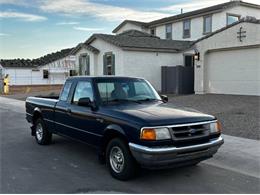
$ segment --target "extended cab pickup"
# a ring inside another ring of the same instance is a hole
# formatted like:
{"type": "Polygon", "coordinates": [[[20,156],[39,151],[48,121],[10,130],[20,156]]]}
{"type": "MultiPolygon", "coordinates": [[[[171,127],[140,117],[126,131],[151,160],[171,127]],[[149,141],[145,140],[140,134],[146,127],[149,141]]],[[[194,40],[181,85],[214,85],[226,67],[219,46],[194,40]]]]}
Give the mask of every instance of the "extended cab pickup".
{"type": "Polygon", "coordinates": [[[72,77],[68,79],[64,85],[59,97],[48,98],[32,97],[28,97],[26,101],[26,120],[32,124],[31,131],[32,135],[35,136],[37,143],[42,145],[51,144],[52,134],[57,134],[76,139],[97,147],[99,157],[102,162],[106,162],[112,176],[118,179],[125,180],[134,176],[138,172],[138,167],[157,168],[164,168],[174,166],[194,165],[213,156],[224,142],[221,136],[221,129],[220,124],[214,116],[204,114],[194,110],[185,108],[179,108],[169,103],[167,96],[159,96],[150,83],[143,79],[139,78],[107,76],[105,77],[72,77]]]}

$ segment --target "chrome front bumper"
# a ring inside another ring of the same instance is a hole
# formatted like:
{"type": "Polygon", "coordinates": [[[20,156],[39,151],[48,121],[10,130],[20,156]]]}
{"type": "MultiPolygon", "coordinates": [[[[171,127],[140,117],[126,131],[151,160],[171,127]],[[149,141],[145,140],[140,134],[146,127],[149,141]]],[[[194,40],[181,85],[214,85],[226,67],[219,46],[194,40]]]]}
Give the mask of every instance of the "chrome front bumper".
{"type": "Polygon", "coordinates": [[[221,136],[216,139],[213,139],[206,143],[189,146],[181,147],[149,147],[136,144],[132,143],[129,143],[130,150],[132,154],[139,164],[145,167],[156,168],[160,168],[177,165],[176,166],[189,164],[193,164],[202,160],[204,160],[213,156],[224,142],[224,140],[221,136]]]}

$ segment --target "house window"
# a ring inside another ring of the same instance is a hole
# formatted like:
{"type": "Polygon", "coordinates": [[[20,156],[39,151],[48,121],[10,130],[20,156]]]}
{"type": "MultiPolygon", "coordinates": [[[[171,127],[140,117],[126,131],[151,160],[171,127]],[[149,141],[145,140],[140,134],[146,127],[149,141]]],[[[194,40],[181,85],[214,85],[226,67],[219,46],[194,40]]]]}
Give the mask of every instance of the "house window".
{"type": "Polygon", "coordinates": [[[211,15],[209,16],[205,16],[203,20],[203,34],[207,34],[212,32],[212,16],[211,15]]]}
{"type": "Polygon", "coordinates": [[[152,35],[156,35],[156,32],[155,28],[152,28],[150,31],[151,36],[152,35]]]}
{"type": "Polygon", "coordinates": [[[82,54],[79,58],[79,75],[90,75],[90,58],[88,54],[82,54]]]}
{"type": "Polygon", "coordinates": [[[103,61],[104,64],[103,65],[103,74],[106,75],[115,75],[115,55],[111,52],[104,54],[103,59],[104,63],[103,61]]]}
{"type": "Polygon", "coordinates": [[[167,24],[165,28],[166,28],[166,39],[172,39],[172,24],[167,24]]]}
{"type": "Polygon", "coordinates": [[[184,21],[183,22],[183,38],[190,38],[190,37],[191,29],[190,31],[191,25],[191,20],[186,20],[184,21]]]}
{"type": "Polygon", "coordinates": [[[227,14],[227,25],[229,25],[240,20],[240,15],[231,14],[227,14]]]}
{"type": "Polygon", "coordinates": [[[47,70],[43,70],[43,79],[48,79],[49,77],[49,71],[47,70]]]}
{"type": "Polygon", "coordinates": [[[69,70],[69,76],[76,76],[77,74],[76,70],[69,70]]]}
{"type": "Polygon", "coordinates": [[[190,55],[184,55],[184,66],[187,67],[194,67],[194,56],[190,55]]]}

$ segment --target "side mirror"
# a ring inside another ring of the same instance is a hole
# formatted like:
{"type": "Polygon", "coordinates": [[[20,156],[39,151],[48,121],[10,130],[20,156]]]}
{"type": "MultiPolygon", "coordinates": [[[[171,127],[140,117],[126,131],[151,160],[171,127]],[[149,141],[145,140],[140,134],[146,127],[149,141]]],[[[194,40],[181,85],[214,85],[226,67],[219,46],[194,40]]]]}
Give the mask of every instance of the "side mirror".
{"type": "Polygon", "coordinates": [[[168,97],[166,95],[162,95],[160,96],[163,102],[166,103],[168,102],[168,97]]]}
{"type": "Polygon", "coordinates": [[[80,98],[78,102],[79,107],[80,106],[89,107],[94,110],[96,109],[96,106],[94,102],[93,101],[92,102],[90,98],[86,97],[87,98],[80,98]]]}

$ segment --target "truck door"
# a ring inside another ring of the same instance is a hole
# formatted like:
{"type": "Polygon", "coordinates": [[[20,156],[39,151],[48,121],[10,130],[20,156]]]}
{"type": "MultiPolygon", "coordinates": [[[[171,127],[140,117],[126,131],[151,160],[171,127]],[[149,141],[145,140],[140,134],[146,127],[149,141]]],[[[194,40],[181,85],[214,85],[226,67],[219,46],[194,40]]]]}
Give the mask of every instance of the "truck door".
{"type": "Polygon", "coordinates": [[[69,125],[70,115],[70,104],[69,100],[72,92],[73,86],[73,82],[71,81],[66,81],[66,82],[60,95],[59,101],[57,103],[55,109],[55,125],[57,133],[58,133],[66,135],[71,136],[71,129],[69,125]]]}
{"type": "Polygon", "coordinates": [[[93,145],[97,145],[99,140],[101,137],[97,130],[97,122],[95,112],[89,107],[81,106],[77,105],[80,98],[90,98],[91,101],[95,100],[94,99],[93,87],[90,80],[82,80],[77,83],[74,94],[73,94],[70,108],[71,112],[70,116],[69,125],[73,128],[74,132],[74,137],[81,140],[93,145]]]}

